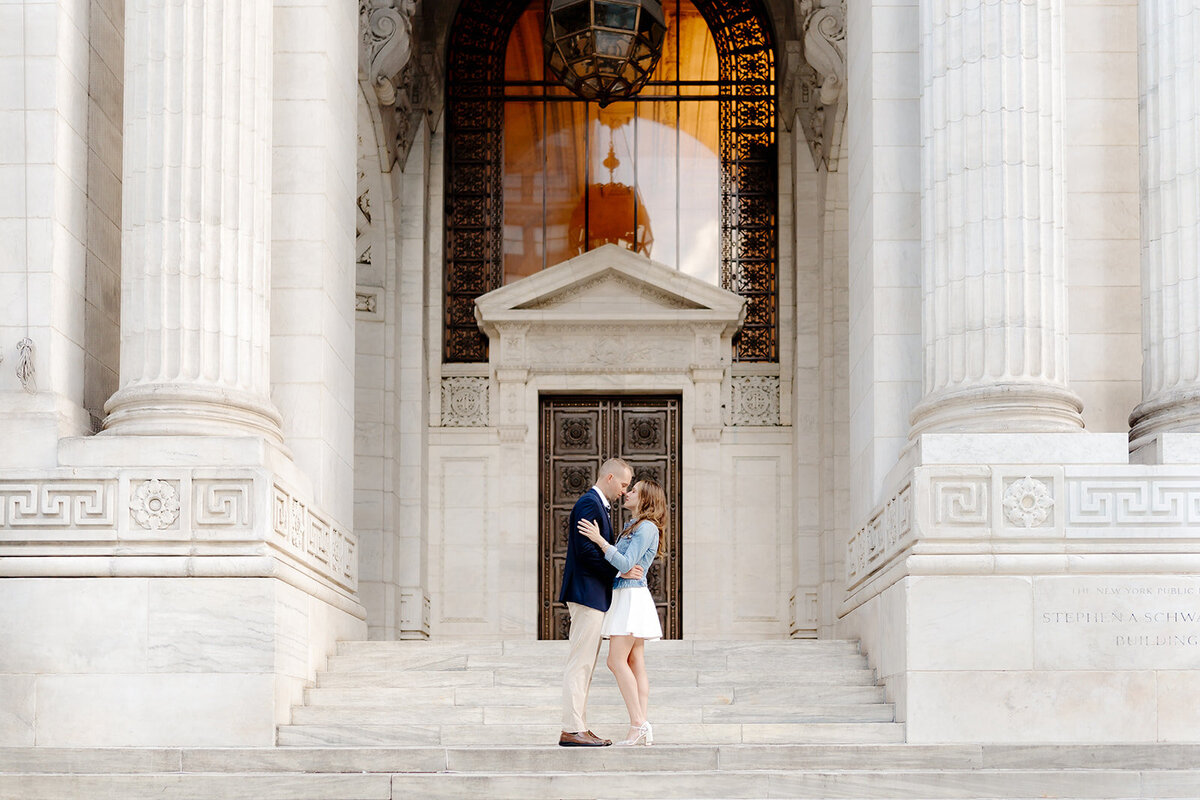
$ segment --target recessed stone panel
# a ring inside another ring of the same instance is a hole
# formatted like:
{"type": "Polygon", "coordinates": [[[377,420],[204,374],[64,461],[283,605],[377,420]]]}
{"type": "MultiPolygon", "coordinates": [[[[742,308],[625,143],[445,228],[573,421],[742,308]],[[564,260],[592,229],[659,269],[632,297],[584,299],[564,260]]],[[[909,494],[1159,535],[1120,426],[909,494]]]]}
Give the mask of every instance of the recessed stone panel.
{"type": "Polygon", "coordinates": [[[1033,639],[1036,669],[1190,669],[1200,662],[1200,577],[1114,575],[1096,576],[1047,577],[1034,580],[1033,639]]]}

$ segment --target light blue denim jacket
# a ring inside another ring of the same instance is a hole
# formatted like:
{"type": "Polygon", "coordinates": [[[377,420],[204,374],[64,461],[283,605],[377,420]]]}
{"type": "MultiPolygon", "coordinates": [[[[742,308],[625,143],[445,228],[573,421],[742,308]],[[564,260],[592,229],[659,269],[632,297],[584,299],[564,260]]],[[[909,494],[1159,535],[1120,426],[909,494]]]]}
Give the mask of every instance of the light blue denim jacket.
{"type": "MultiPolygon", "coordinates": [[[[614,546],[606,550],[605,559],[621,573],[626,572],[636,565],[643,567],[644,575],[648,573],[656,555],[659,537],[659,531],[656,525],[648,520],[644,520],[629,534],[619,539],[614,546]]],[[[645,577],[639,580],[623,579],[618,575],[614,580],[613,589],[647,586],[645,577]]]]}

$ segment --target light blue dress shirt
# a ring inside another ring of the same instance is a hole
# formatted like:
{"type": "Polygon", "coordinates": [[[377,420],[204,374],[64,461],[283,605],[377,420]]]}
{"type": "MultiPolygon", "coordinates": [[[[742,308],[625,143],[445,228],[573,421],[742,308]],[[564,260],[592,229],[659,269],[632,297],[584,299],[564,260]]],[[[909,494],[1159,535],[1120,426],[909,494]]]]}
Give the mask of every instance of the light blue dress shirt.
{"type": "MultiPolygon", "coordinates": [[[[607,548],[605,552],[605,559],[621,573],[628,571],[638,564],[643,568],[644,576],[648,573],[656,555],[659,538],[659,530],[656,525],[648,520],[643,520],[631,533],[619,539],[614,546],[607,548]]],[[[625,579],[617,575],[613,585],[613,589],[647,586],[645,577],[639,580],[625,579]]]]}

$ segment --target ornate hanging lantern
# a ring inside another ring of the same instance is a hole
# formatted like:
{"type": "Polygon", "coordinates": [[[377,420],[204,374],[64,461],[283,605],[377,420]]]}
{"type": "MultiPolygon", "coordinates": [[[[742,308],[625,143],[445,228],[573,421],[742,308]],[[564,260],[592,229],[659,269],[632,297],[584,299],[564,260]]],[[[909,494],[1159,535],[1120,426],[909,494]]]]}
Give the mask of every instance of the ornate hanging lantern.
{"type": "Polygon", "coordinates": [[[661,55],[666,29],[664,14],[660,0],[553,0],[546,18],[545,44],[548,69],[571,91],[585,100],[598,102],[601,107],[636,94],[650,78],[661,55]]]}

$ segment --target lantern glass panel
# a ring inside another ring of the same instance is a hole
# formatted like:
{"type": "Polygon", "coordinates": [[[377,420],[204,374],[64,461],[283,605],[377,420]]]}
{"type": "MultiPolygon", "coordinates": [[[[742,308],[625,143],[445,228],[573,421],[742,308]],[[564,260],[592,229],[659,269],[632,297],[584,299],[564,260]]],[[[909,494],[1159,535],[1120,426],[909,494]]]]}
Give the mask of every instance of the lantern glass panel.
{"type": "Polygon", "coordinates": [[[559,37],[588,29],[591,24],[591,3],[586,1],[571,6],[559,9],[551,16],[556,23],[555,35],[559,37]]]}
{"type": "Polygon", "coordinates": [[[637,6],[607,2],[595,2],[595,25],[632,31],[636,30],[638,21],[638,10],[637,6]]]}
{"type": "Polygon", "coordinates": [[[628,35],[598,29],[595,34],[596,40],[596,49],[598,53],[607,56],[623,59],[629,55],[632,49],[632,38],[628,35]]]}

